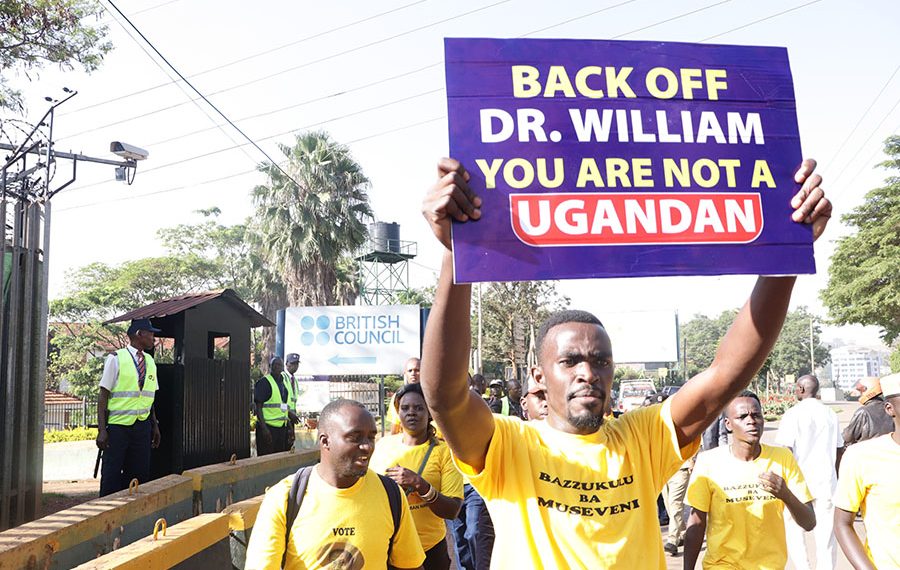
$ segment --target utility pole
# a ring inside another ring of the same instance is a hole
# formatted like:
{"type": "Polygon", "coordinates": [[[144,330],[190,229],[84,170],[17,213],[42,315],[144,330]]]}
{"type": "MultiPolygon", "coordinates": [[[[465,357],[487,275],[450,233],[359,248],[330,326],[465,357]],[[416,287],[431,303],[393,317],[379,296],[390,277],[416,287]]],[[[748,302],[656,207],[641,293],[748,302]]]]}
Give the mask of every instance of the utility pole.
{"type": "Polygon", "coordinates": [[[811,369],[810,370],[810,374],[814,376],[815,372],[814,342],[813,317],[814,316],[810,315],[809,328],[809,348],[811,369]]]}
{"type": "Polygon", "coordinates": [[[476,288],[478,305],[477,312],[478,323],[477,330],[477,356],[474,363],[475,373],[482,373],[482,333],[483,329],[482,324],[482,284],[478,283],[476,288]]]}
{"type": "Polygon", "coordinates": [[[114,141],[110,150],[126,159],[117,161],[78,154],[57,152],[53,147],[55,110],[78,93],[64,88],[65,95],[60,99],[47,98],[50,107],[30,130],[17,127],[11,137],[0,121],[0,136],[9,142],[0,142],[0,150],[10,151],[0,162],[0,221],[4,226],[2,255],[4,271],[4,286],[0,292],[0,395],[0,416],[7,419],[0,424],[0,441],[11,443],[0,448],[0,530],[40,517],[42,495],[44,390],[47,375],[49,258],[52,198],[75,181],[78,162],[90,162],[117,166],[116,178],[132,182],[137,160],[146,158],[147,151],[114,141]],[[56,188],[51,185],[59,158],[71,161],[71,177],[56,188]]]}
{"type": "MultiPolygon", "coordinates": [[[[677,337],[680,337],[682,347],[681,354],[683,383],[686,383],[688,379],[687,365],[686,350],[686,338],[683,333],[681,326],[678,312],[676,311],[675,315],[676,321],[676,333],[677,337]]],[[[676,348],[677,346],[677,338],[676,340],[676,348]]]]}

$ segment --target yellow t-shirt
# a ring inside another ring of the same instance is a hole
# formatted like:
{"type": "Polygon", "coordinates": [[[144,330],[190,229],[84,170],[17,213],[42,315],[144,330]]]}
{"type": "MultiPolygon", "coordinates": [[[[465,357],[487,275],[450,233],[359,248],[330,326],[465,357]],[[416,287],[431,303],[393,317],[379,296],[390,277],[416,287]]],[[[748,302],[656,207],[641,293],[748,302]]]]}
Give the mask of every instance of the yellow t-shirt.
{"type": "MultiPolygon", "coordinates": [[[[369,467],[378,473],[384,474],[388,468],[398,465],[417,472],[429,446],[428,442],[415,446],[408,446],[402,443],[402,433],[384,437],[377,442],[369,467]]],[[[438,440],[422,473],[422,477],[427,481],[439,492],[446,496],[463,499],[463,486],[462,477],[454,465],[447,445],[438,440]]],[[[422,546],[427,551],[441,541],[447,532],[444,520],[433,513],[429,507],[416,493],[408,495],[409,506],[422,546]]]]}
{"type": "Polygon", "coordinates": [[[394,394],[391,399],[387,407],[385,422],[386,429],[390,432],[393,426],[400,426],[400,419],[398,414],[394,406],[395,402],[396,394],[394,394]]]}
{"type": "Polygon", "coordinates": [[[900,568],[900,446],[892,438],[890,433],[850,446],[841,461],[836,493],[833,501],[835,507],[853,513],[861,510],[866,529],[866,549],[875,566],[880,569],[900,568]]]}
{"type": "Polygon", "coordinates": [[[789,449],[763,445],[760,456],[752,461],[742,461],[733,456],[728,446],[722,446],[699,454],[687,489],[686,500],[693,508],[707,513],[707,549],[702,568],[784,569],[787,561],[783,513],[785,506],[783,502],[762,489],[758,477],[767,470],[782,477],[790,490],[802,503],[814,500],[808,490],[799,467],[789,449]]]}
{"type": "MultiPolygon", "coordinates": [[[[310,475],[307,490],[291,532],[285,570],[307,570],[339,567],[348,569],[385,568],[387,564],[387,551],[394,525],[387,494],[377,474],[371,470],[351,487],[344,489],[333,488],[319,476],[316,466],[310,475]]],[[[285,540],[286,504],[293,478],[292,474],[268,490],[262,503],[248,545],[245,570],[280,569],[285,540]]],[[[404,496],[402,504],[400,525],[395,538],[390,561],[392,565],[401,568],[415,568],[422,564],[425,557],[404,496]]]]}
{"type": "Polygon", "coordinates": [[[554,429],[546,422],[524,422],[512,417],[494,415],[494,431],[487,453],[484,470],[477,474],[455,457],[457,464],[486,502],[494,524],[495,540],[491,568],[618,568],[627,569],[666,568],[656,508],[656,499],[665,483],[697,449],[699,440],[680,451],[669,411],[669,402],[625,413],[614,422],[605,422],[596,433],[585,436],[568,434],[554,429]]]}

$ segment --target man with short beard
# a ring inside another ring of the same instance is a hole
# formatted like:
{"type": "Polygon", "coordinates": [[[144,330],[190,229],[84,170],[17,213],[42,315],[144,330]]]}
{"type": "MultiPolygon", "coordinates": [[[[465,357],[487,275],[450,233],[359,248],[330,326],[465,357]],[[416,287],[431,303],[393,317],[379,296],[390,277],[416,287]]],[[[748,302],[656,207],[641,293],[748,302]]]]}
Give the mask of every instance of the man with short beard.
{"type": "MultiPolygon", "coordinates": [[[[451,220],[457,223],[480,223],[482,202],[469,185],[469,174],[457,160],[445,159],[438,164],[438,179],[423,203],[423,214],[444,248],[439,281],[424,338],[422,384],[429,407],[461,471],[484,498],[495,524],[496,536],[492,568],[665,568],[665,557],[653,505],[664,484],[697,449],[701,433],[748,383],[764,362],[777,339],[788,308],[795,277],[760,277],[750,298],[720,344],[713,363],[661,405],[639,409],[604,424],[615,369],[611,339],[599,319],[585,311],[563,311],[548,318],[536,339],[538,362],[531,371],[533,379],[546,387],[549,413],[544,422],[525,422],[492,414],[482,399],[469,392],[467,380],[471,341],[471,285],[453,283],[451,220]]],[[[820,187],[821,177],[812,174],[814,162],[806,160],[793,181],[804,185],[791,201],[793,222],[811,224],[813,237],[819,237],[831,214],[831,206],[820,187]]]]}
{"type": "Polygon", "coordinates": [[[286,528],[286,510],[294,475],[287,477],[269,489],[260,507],[247,549],[246,570],[281,568],[284,556],[284,570],[332,568],[337,561],[343,563],[338,567],[359,570],[366,568],[385,568],[389,564],[395,568],[421,568],[425,555],[414,526],[405,495],[398,493],[401,499],[400,521],[392,543],[391,538],[395,530],[388,494],[379,476],[368,468],[377,432],[374,419],[361,403],[350,400],[336,400],[325,406],[320,414],[318,428],[320,463],[311,470],[305,493],[289,534],[286,528]]]}

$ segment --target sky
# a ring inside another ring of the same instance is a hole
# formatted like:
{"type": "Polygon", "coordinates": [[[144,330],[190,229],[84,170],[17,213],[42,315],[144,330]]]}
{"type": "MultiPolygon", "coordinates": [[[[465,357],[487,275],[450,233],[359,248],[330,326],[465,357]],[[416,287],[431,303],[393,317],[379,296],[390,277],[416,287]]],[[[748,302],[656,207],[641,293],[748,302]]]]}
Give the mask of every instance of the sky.
{"type": "MultiPolygon", "coordinates": [[[[116,5],[184,76],[275,160],[282,160],[278,144],[291,144],[295,132],[322,129],[349,148],[371,181],[370,197],[377,220],[400,223],[401,239],[418,242],[418,255],[410,264],[411,286],[433,285],[441,252],[419,212],[423,195],[434,180],[437,159],[448,154],[443,58],[444,37],[619,39],[786,46],[793,74],[803,155],[818,159],[826,193],[835,203],[835,217],[816,247],[817,275],[799,277],[791,306],[805,305],[827,318],[819,299],[836,239],[850,231],[837,222],[885,179],[881,141],[900,130],[900,34],[896,33],[900,4],[894,0],[845,1],[841,0],[637,0],[542,2],[527,0],[418,0],[315,2],[160,0],[117,0],[116,5]]],[[[266,158],[180,82],[118,14],[102,17],[115,48],[95,73],[46,69],[37,75],[7,77],[25,92],[29,117],[38,118],[46,108],[44,97],[61,98],[64,85],[79,94],[59,108],[54,126],[56,149],[110,158],[109,141],[124,141],[150,150],[131,186],[115,181],[112,167],[80,164],[76,182],[53,199],[50,274],[50,298],[65,294],[67,271],[97,261],[112,263],[164,253],[156,237],[157,229],[200,220],[196,210],[218,206],[223,224],[243,222],[252,212],[250,190],[265,180],[254,168],[266,158]]],[[[753,276],[585,280],[561,282],[558,289],[577,306],[598,313],[658,310],[677,311],[683,320],[698,313],[712,315],[743,304],[753,286],[753,276]]],[[[874,344],[879,331],[871,327],[828,327],[824,338],[874,344]]]]}

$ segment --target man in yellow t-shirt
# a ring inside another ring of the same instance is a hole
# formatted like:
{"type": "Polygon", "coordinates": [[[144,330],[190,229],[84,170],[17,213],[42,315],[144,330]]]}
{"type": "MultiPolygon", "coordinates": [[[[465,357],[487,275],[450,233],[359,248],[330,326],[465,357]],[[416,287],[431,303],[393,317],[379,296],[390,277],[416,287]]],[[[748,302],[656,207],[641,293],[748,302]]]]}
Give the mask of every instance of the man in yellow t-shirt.
{"type": "Polygon", "coordinates": [[[786,506],[796,522],[808,532],[816,525],[811,496],[798,465],[789,449],[760,444],[764,423],[761,404],[755,394],[746,390],[726,407],[726,426],[732,433],[732,445],[718,447],[698,456],[687,492],[687,500],[692,509],[685,535],[683,566],[685,570],[694,570],[705,533],[707,541],[707,552],[703,560],[703,569],[725,568],[755,570],[783,570],[788,560],[783,511],[786,506]]]}
{"type": "MultiPolygon", "coordinates": [[[[374,420],[362,404],[349,400],[338,400],[328,404],[320,413],[318,429],[321,462],[312,469],[306,491],[289,535],[284,570],[307,570],[339,567],[358,570],[365,568],[385,568],[389,562],[394,568],[420,568],[425,557],[403,492],[399,525],[392,543],[391,536],[395,532],[394,521],[387,493],[377,474],[368,468],[377,432],[374,420]]],[[[247,549],[247,570],[280,568],[285,551],[287,503],[294,475],[282,480],[268,490],[258,513],[247,549]]]]}
{"type": "MultiPolygon", "coordinates": [[[[451,223],[480,223],[482,201],[469,185],[469,174],[457,160],[443,159],[438,166],[439,178],[423,202],[423,213],[437,239],[444,245],[440,277],[424,340],[422,384],[429,407],[461,470],[485,500],[496,530],[492,568],[666,568],[654,503],[667,479],[697,450],[700,433],[746,385],[765,360],[779,334],[787,310],[795,277],[762,277],[723,341],[710,368],[698,375],[664,403],[629,413],[612,422],[604,422],[615,368],[611,340],[599,319],[583,311],[564,311],[551,316],[541,328],[536,340],[537,364],[531,371],[534,380],[547,388],[548,416],[544,422],[524,422],[492,414],[482,399],[468,390],[467,375],[471,344],[470,323],[471,286],[453,283],[451,223]]],[[[805,161],[794,181],[804,185],[792,200],[793,220],[810,224],[815,238],[823,231],[832,208],[819,186],[822,178],[811,175],[815,162],[805,161]]]]}
{"type": "Polygon", "coordinates": [[[892,419],[894,426],[893,433],[879,436],[849,447],[842,458],[834,502],[835,507],[834,528],[837,539],[845,555],[857,570],[900,568],[900,373],[881,378],[881,385],[885,400],[884,409],[892,419]],[[854,519],[858,511],[862,512],[866,533],[865,545],[854,530],[854,519]]]}

